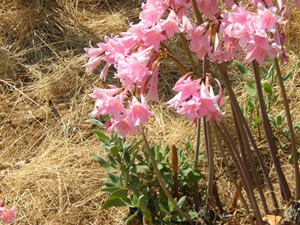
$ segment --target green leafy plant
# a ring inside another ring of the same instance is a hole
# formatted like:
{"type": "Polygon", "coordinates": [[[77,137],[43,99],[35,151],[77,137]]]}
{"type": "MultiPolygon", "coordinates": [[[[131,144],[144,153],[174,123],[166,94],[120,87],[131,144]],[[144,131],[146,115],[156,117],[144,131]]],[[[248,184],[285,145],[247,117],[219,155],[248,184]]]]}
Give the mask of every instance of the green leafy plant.
{"type": "MultiPolygon", "coordinates": [[[[110,207],[127,206],[131,208],[132,213],[123,219],[126,223],[131,221],[141,214],[141,219],[151,224],[170,224],[174,222],[182,222],[187,220],[174,208],[173,203],[168,199],[158,182],[148,152],[141,147],[142,140],[135,142],[133,138],[128,142],[122,140],[116,131],[110,137],[104,134],[102,131],[94,129],[93,131],[102,143],[99,147],[105,151],[104,156],[97,155],[93,155],[92,158],[98,161],[101,166],[111,172],[107,172],[107,179],[104,183],[105,187],[100,191],[111,194],[102,206],[102,210],[110,207]]],[[[168,145],[162,149],[161,143],[151,146],[151,150],[166,186],[173,194],[178,193],[178,198],[174,198],[177,205],[191,218],[197,217],[198,213],[194,212],[192,207],[185,202],[188,195],[188,190],[192,189],[194,182],[200,182],[203,176],[199,169],[193,169],[193,163],[191,162],[192,152],[192,146],[188,140],[185,141],[185,151],[181,148],[173,146],[174,151],[171,151],[168,145]],[[170,157],[174,158],[172,154],[176,154],[177,161],[171,161],[170,157]],[[180,188],[175,191],[179,186],[180,188]]],[[[101,128],[102,124],[99,120],[91,119],[87,121],[101,128]]],[[[198,159],[200,161],[204,156],[200,155],[198,159]]]]}

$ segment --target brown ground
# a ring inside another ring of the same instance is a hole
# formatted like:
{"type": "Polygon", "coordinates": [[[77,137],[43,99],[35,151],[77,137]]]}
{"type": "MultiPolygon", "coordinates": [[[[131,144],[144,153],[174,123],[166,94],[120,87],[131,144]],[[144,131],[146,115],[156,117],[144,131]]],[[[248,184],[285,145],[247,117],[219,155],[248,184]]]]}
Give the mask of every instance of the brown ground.
{"type": "MultiPolygon", "coordinates": [[[[90,40],[95,44],[102,40],[104,35],[116,34],[127,29],[129,21],[137,21],[141,0],[58,0],[54,1],[38,0],[3,0],[0,4],[0,44],[1,48],[0,63],[0,199],[4,199],[8,208],[15,206],[18,214],[16,224],[120,224],[119,219],[127,215],[127,208],[113,208],[102,212],[100,209],[107,196],[99,191],[107,173],[90,156],[94,154],[101,154],[101,150],[94,147],[100,144],[91,132],[92,126],[85,122],[89,117],[89,113],[93,107],[93,100],[86,95],[94,90],[91,84],[102,85],[98,80],[99,68],[89,75],[81,68],[85,60],[81,57],[90,40]]],[[[147,132],[150,141],[154,142],[159,137],[164,145],[168,143],[182,145],[187,137],[193,142],[196,136],[194,127],[164,105],[152,105],[156,114],[147,125],[147,132]]],[[[297,64],[299,56],[295,50],[300,49],[299,36],[300,32],[299,11],[292,14],[290,19],[286,51],[291,61],[283,68],[283,73],[290,69],[294,70],[290,81],[286,83],[289,98],[294,117],[299,114],[299,68],[297,64]]],[[[218,183],[223,205],[232,202],[233,188],[228,180],[218,155],[214,164],[217,175],[223,173],[218,183]]],[[[169,76],[176,73],[174,66],[169,62],[161,69],[162,83],[160,87],[160,96],[165,100],[170,98],[169,84],[175,82],[178,76],[169,76]]],[[[280,151],[284,170],[292,190],[294,189],[293,170],[291,165],[287,164],[288,152],[280,151]]],[[[235,71],[232,80],[242,103],[246,98],[242,91],[241,77],[235,71]]],[[[269,159],[267,146],[262,142],[261,147],[264,158],[269,159]]],[[[207,170],[205,160],[203,160],[201,169],[206,176],[207,170]]],[[[270,175],[275,178],[274,168],[269,163],[270,175]]],[[[182,48],[178,46],[173,48],[180,57],[182,48]]],[[[231,124],[228,113],[224,122],[231,124]]],[[[247,224],[247,220],[242,220],[238,223],[247,224]]],[[[229,110],[227,102],[223,111],[229,110]]],[[[281,106],[273,111],[282,111],[281,106]]],[[[213,68],[210,72],[214,74],[213,68]]]]}

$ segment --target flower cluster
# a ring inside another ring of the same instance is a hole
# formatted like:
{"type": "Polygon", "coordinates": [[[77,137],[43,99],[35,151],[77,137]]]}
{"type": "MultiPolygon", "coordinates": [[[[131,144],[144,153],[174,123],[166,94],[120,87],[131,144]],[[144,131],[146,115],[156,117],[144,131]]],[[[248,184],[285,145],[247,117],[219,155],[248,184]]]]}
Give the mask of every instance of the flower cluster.
{"type": "Polygon", "coordinates": [[[4,202],[0,200],[0,219],[1,217],[4,221],[4,223],[7,223],[9,221],[13,223],[14,223],[14,220],[13,219],[16,215],[15,211],[14,213],[15,208],[9,209],[5,208],[4,206],[4,202]]]}
{"type": "MultiPolygon", "coordinates": [[[[132,110],[132,105],[141,104],[145,108],[141,112],[147,113],[146,119],[151,113],[146,107],[145,99],[158,100],[157,87],[159,66],[170,53],[161,43],[172,38],[177,32],[184,35],[191,51],[197,53],[198,58],[202,60],[206,58],[212,61],[224,62],[236,58],[240,59],[244,58],[244,62],[249,62],[255,59],[262,65],[266,57],[273,58],[279,53],[285,59],[284,51],[282,46],[285,35],[285,28],[281,33],[278,27],[286,28],[286,21],[284,17],[287,12],[284,0],[278,0],[276,8],[270,0],[251,0],[245,6],[236,4],[231,0],[224,0],[227,9],[222,12],[216,0],[150,0],[142,4],[142,10],[139,15],[140,23],[130,25],[129,29],[118,36],[104,37],[104,42],[93,47],[90,42],[90,47],[85,49],[86,53],[84,56],[90,59],[83,65],[89,73],[103,61],[105,64],[100,74],[100,78],[105,80],[109,68],[112,64],[116,71],[114,75],[122,84],[123,90],[113,87],[110,91],[97,88],[90,96],[96,99],[95,108],[92,113],[93,117],[105,114],[113,114],[108,124],[109,130],[119,130],[124,137],[129,131],[134,132],[147,120],[143,119],[136,120],[132,110]],[[198,25],[190,20],[190,14],[198,11],[208,18],[203,23],[198,25]],[[131,101],[127,96],[128,93],[141,95],[141,103],[134,96],[131,101]],[[127,132],[122,132],[123,128],[127,132]]],[[[173,89],[179,93],[176,98],[171,100],[178,103],[171,104],[180,114],[187,113],[189,119],[201,117],[205,115],[219,120],[221,113],[211,114],[211,108],[198,109],[194,107],[200,107],[199,98],[220,99],[220,96],[216,97],[208,89],[208,84],[194,85],[196,91],[187,96],[186,91],[180,88],[189,86],[193,81],[181,79],[173,89]],[[179,97],[180,93],[186,97],[179,97]]],[[[296,6],[300,6],[300,0],[293,0],[296,6]]],[[[219,101],[211,100],[210,107],[219,101]]]]}
{"type": "Polygon", "coordinates": [[[170,105],[169,107],[176,109],[178,114],[187,114],[189,121],[194,120],[195,123],[197,119],[206,116],[207,121],[212,120],[212,121],[216,120],[219,121],[221,120],[220,116],[224,114],[219,110],[219,104],[221,105],[223,104],[222,93],[221,87],[219,81],[216,80],[219,86],[219,94],[215,97],[212,87],[209,87],[209,75],[207,74],[204,82],[202,82],[200,86],[199,82],[202,80],[200,79],[194,81],[189,77],[185,79],[189,74],[187,74],[178,80],[173,89],[174,91],[178,92],[176,96],[166,103],[170,105]]]}
{"type": "Polygon", "coordinates": [[[119,131],[119,135],[124,139],[126,135],[129,132],[134,134],[136,131],[141,130],[143,123],[148,121],[148,117],[153,114],[147,108],[147,103],[142,95],[140,96],[141,102],[138,101],[136,97],[133,96],[131,101],[128,97],[126,91],[116,87],[110,84],[110,89],[105,89],[95,88],[94,92],[88,95],[91,97],[96,99],[95,104],[95,109],[91,112],[92,116],[106,115],[110,115],[109,120],[105,124],[109,131],[119,131]],[[126,107],[124,106],[126,102],[126,107]]]}

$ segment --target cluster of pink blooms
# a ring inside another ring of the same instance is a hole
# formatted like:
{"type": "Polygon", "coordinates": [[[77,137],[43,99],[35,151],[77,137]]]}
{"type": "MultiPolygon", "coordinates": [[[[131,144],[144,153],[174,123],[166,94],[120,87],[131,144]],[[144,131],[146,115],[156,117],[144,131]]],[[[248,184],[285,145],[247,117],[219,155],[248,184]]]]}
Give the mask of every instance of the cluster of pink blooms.
{"type": "MultiPolygon", "coordinates": [[[[96,88],[90,96],[96,99],[95,108],[91,114],[95,117],[106,114],[112,115],[106,125],[110,131],[118,130],[123,137],[129,132],[135,133],[152,113],[147,108],[146,99],[158,101],[157,87],[159,66],[169,53],[160,43],[172,38],[177,33],[182,33],[189,43],[189,49],[197,54],[198,58],[202,60],[206,57],[210,60],[219,62],[228,61],[233,58],[244,59],[244,62],[249,62],[255,59],[262,65],[266,57],[273,58],[279,53],[285,59],[282,43],[284,41],[286,21],[284,17],[288,10],[284,4],[284,0],[278,0],[276,8],[270,0],[251,0],[246,6],[235,4],[233,0],[225,0],[225,4],[228,10],[221,11],[216,0],[195,0],[199,11],[207,18],[202,24],[197,25],[190,20],[189,14],[194,12],[192,0],[148,0],[147,3],[143,3],[139,18],[140,22],[136,24],[130,24],[130,28],[125,32],[120,33],[120,36],[104,37],[104,42],[94,47],[90,44],[90,48],[85,48],[86,54],[83,56],[89,58],[88,62],[84,65],[89,73],[103,61],[105,64],[100,74],[100,78],[105,80],[109,68],[112,64],[115,69],[114,78],[120,79],[123,89],[111,86],[108,90],[96,88]],[[279,32],[279,27],[283,27],[283,32],[279,32]],[[133,96],[137,95],[138,99],[133,96]]],[[[197,81],[181,78],[173,89],[179,93],[175,99],[169,102],[180,114],[186,113],[190,120],[205,115],[212,119],[219,119],[221,114],[218,107],[221,96],[214,96],[212,91],[208,91],[208,83],[196,85],[197,81]],[[193,83],[196,92],[185,98],[178,98],[180,93],[184,93],[182,87],[188,87],[193,83]],[[217,99],[204,109],[195,109],[195,107],[204,107],[205,104],[195,104],[203,98],[217,99]],[[173,101],[181,101],[180,107],[177,103],[173,101]],[[216,112],[216,114],[206,114],[210,112],[216,112]]],[[[300,0],[293,0],[296,6],[300,6],[300,0]]]]}
{"type": "Polygon", "coordinates": [[[177,81],[173,89],[175,91],[179,93],[176,96],[166,103],[170,104],[170,107],[176,109],[178,114],[186,114],[189,120],[194,120],[195,124],[197,119],[206,116],[206,121],[212,120],[212,121],[216,120],[219,121],[221,120],[220,116],[224,114],[219,110],[219,104],[222,105],[223,103],[222,92],[220,84],[218,80],[216,80],[219,86],[219,94],[215,97],[212,87],[209,87],[209,77],[210,76],[206,75],[205,82],[199,83],[202,79],[194,80],[194,81],[189,77],[185,79],[189,74],[187,74],[177,81]]]}
{"type": "Polygon", "coordinates": [[[13,219],[16,215],[15,211],[14,213],[14,208],[10,209],[5,208],[4,206],[4,202],[0,200],[0,219],[1,217],[4,221],[4,223],[7,223],[9,221],[13,223],[14,223],[14,220],[13,219]]]}

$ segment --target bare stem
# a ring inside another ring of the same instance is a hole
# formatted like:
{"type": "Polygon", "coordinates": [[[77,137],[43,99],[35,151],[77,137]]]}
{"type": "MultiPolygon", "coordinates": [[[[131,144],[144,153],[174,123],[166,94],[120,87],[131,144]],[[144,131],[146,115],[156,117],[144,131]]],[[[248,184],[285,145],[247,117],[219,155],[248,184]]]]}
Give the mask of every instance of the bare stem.
{"type": "Polygon", "coordinates": [[[297,157],[298,159],[295,141],[295,136],[294,134],[292,121],[286,93],[285,89],[281,75],[281,70],[280,72],[279,64],[277,58],[275,58],[274,61],[275,68],[276,70],[279,83],[283,100],[285,110],[288,124],[291,140],[293,159],[295,172],[296,186],[296,194],[295,198],[298,199],[300,198],[300,178],[298,162],[297,157]]]}
{"type": "MultiPolygon", "coordinates": [[[[214,126],[212,126],[215,135],[216,141],[216,142],[221,153],[222,157],[222,158],[227,169],[228,174],[234,185],[236,190],[237,190],[239,196],[244,208],[246,211],[248,215],[250,215],[250,212],[248,207],[243,196],[239,187],[230,169],[230,167],[224,152],[224,150],[221,144],[221,142],[217,132],[214,126]]],[[[249,219],[251,224],[254,225],[254,222],[251,216],[249,216],[249,219]]]]}
{"type": "MultiPolygon", "coordinates": [[[[201,120],[199,119],[197,119],[197,136],[195,150],[195,155],[194,168],[197,169],[198,167],[199,150],[200,144],[201,126],[201,120]]],[[[197,181],[195,182],[194,183],[194,196],[195,206],[195,210],[197,213],[200,209],[199,192],[199,186],[197,181]]]]}
{"type": "MultiPolygon", "coordinates": [[[[223,79],[225,85],[228,92],[231,103],[236,116],[238,126],[241,134],[242,142],[246,150],[250,164],[254,165],[253,159],[252,157],[250,148],[246,133],[244,129],[241,117],[242,115],[241,110],[234,93],[231,87],[229,80],[227,76],[227,72],[224,72],[223,68],[217,62],[216,64],[217,66],[223,79]]],[[[262,220],[261,213],[260,215],[258,204],[253,192],[253,189],[249,188],[249,199],[252,204],[256,218],[257,218],[259,224],[264,224],[262,220]]],[[[253,165],[252,167],[251,165],[253,174],[256,173],[255,167],[253,170],[253,165]]],[[[262,188],[259,186],[257,186],[257,188],[262,188]]]]}
{"type": "Polygon", "coordinates": [[[272,132],[268,118],[264,101],[263,97],[262,88],[259,69],[258,64],[255,59],[254,61],[253,59],[252,64],[255,79],[257,95],[259,101],[260,109],[262,117],[263,125],[265,131],[271,154],[273,163],[278,176],[279,182],[283,192],[283,198],[288,202],[291,198],[291,193],[284,175],[282,170],[280,166],[280,164],[277,153],[277,148],[274,142],[272,132]]]}
{"type": "Polygon", "coordinates": [[[181,33],[180,33],[178,34],[181,41],[183,47],[185,51],[185,52],[187,55],[192,67],[192,69],[195,75],[196,74],[197,74],[199,78],[199,76],[197,72],[196,66],[192,56],[191,51],[190,51],[185,38],[183,34],[181,33]]]}

